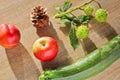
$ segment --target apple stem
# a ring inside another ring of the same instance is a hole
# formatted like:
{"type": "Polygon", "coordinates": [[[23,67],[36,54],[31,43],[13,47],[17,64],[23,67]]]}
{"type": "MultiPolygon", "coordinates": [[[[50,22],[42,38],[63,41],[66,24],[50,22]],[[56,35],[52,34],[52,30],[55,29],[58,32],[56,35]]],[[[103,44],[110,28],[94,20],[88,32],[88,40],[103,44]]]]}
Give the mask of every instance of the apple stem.
{"type": "Polygon", "coordinates": [[[45,41],[41,41],[40,43],[43,47],[44,45],[45,47],[46,43],[45,41]]]}

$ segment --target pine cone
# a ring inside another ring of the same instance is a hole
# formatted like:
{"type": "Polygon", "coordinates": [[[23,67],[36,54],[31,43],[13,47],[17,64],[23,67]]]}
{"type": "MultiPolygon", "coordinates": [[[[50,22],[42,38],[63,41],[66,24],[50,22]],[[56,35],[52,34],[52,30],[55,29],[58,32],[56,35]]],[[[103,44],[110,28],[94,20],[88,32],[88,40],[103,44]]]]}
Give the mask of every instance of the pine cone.
{"type": "Polygon", "coordinates": [[[33,12],[31,14],[31,18],[32,24],[36,27],[43,27],[47,26],[49,22],[49,18],[46,11],[47,9],[40,6],[37,6],[33,8],[33,12]]]}

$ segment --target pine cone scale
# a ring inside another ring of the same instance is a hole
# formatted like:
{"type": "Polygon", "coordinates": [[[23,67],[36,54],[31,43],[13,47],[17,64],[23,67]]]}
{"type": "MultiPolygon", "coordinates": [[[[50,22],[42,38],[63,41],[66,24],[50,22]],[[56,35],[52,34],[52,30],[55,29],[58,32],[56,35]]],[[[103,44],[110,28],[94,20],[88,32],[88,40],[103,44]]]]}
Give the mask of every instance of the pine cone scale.
{"type": "Polygon", "coordinates": [[[48,26],[49,18],[46,11],[47,11],[47,8],[44,8],[40,6],[35,7],[33,8],[33,12],[31,14],[31,18],[32,24],[36,27],[45,27],[47,24],[48,26]]]}

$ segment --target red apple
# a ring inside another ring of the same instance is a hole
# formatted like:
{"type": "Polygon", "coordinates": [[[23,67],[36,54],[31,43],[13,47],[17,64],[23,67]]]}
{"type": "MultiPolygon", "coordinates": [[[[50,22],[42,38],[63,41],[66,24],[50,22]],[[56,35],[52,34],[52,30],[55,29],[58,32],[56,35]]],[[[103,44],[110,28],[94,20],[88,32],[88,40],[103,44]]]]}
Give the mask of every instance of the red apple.
{"type": "Polygon", "coordinates": [[[6,48],[12,48],[18,44],[20,40],[20,33],[16,26],[15,25],[5,24],[1,24],[0,27],[0,45],[6,48]]]}
{"type": "Polygon", "coordinates": [[[50,37],[42,37],[38,39],[34,42],[33,47],[33,52],[36,58],[37,58],[42,61],[46,61],[44,62],[49,61],[50,61],[56,57],[58,50],[58,46],[57,42],[54,38],[50,37]]]}

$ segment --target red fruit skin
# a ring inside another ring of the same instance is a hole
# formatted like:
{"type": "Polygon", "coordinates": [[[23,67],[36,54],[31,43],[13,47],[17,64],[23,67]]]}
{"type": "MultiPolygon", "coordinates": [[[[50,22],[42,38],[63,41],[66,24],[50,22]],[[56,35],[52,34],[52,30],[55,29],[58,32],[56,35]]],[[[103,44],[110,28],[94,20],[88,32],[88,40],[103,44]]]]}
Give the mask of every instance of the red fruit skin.
{"type": "Polygon", "coordinates": [[[53,60],[56,56],[58,51],[58,45],[56,40],[50,37],[42,37],[40,38],[34,42],[33,47],[33,52],[36,58],[38,58],[40,60],[45,62],[53,60]],[[45,42],[45,46],[41,45],[41,42],[45,42]]]}
{"type": "Polygon", "coordinates": [[[5,24],[1,24],[0,27],[0,45],[4,47],[5,48],[13,48],[14,47],[19,43],[20,39],[20,32],[15,25],[5,24]]]}

